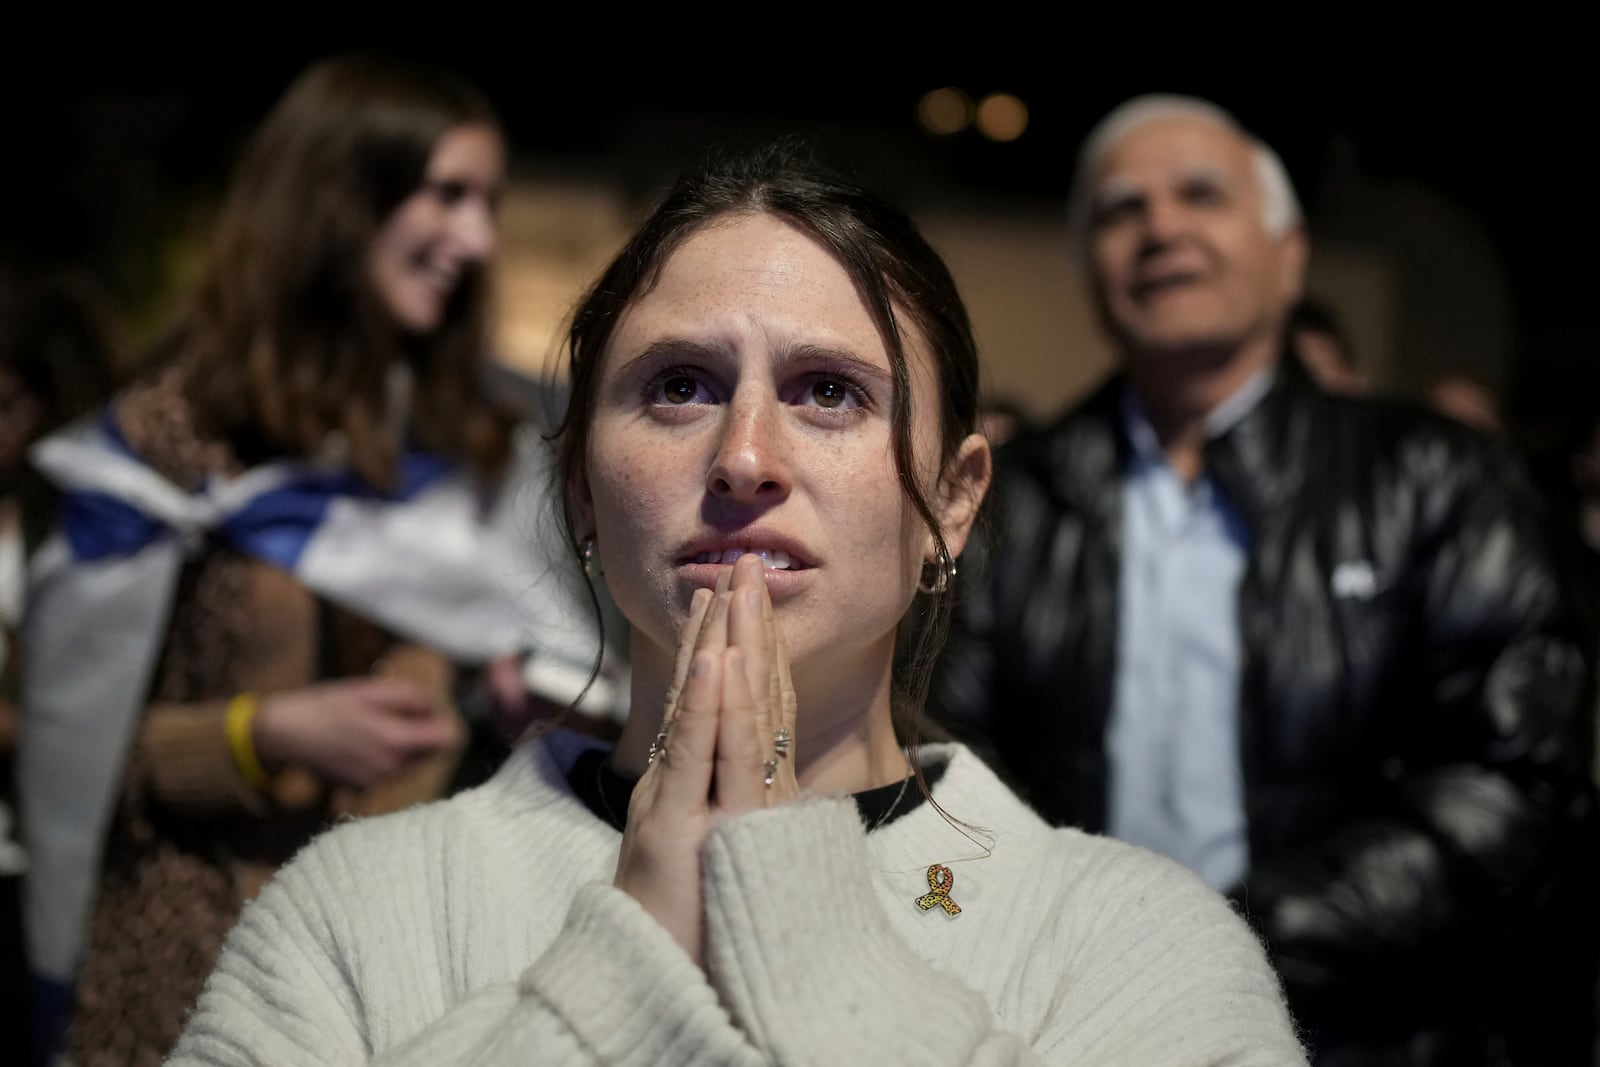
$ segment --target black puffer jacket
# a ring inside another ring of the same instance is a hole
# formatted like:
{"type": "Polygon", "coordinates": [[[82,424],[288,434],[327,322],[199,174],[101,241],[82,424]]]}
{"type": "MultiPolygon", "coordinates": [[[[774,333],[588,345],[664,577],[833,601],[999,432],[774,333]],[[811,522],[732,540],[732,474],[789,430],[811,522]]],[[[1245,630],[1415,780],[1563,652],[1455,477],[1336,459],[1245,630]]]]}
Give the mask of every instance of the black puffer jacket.
{"type": "MultiPolygon", "coordinates": [[[[1513,1062],[1563,1063],[1555,1044],[1582,1045],[1594,1002],[1592,959],[1600,898],[1585,900],[1581,868],[1596,854],[1590,769],[1593,639],[1573,598],[1586,594],[1556,570],[1539,502],[1512,453],[1483,436],[1409,404],[1336,398],[1319,390],[1292,359],[1284,359],[1264,400],[1228,433],[1209,444],[1204,462],[1247,520],[1253,542],[1237,605],[1243,651],[1240,734],[1252,871],[1232,895],[1266,938],[1298,1018],[1319,1048],[1406,1045],[1409,1064],[1497,1062],[1487,1050],[1509,1041],[1524,1049],[1513,1062]]],[[[1120,472],[1129,453],[1118,416],[1119,381],[1111,381],[1070,414],[1002,449],[985,524],[964,559],[956,622],[931,688],[930,713],[990,757],[1048,820],[1103,830],[1108,769],[1104,740],[1112,702],[1119,585],[1120,472]]]]}

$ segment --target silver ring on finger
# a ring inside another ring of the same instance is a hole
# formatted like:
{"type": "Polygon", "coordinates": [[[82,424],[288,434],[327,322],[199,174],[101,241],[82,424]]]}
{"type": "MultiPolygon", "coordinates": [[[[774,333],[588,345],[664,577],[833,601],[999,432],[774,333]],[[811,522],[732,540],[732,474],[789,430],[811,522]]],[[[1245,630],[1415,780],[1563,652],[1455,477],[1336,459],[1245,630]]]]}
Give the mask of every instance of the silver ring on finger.
{"type": "Polygon", "coordinates": [[[765,761],[763,768],[763,784],[769,787],[773,785],[775,780],[778,766],[777,759],[765,761]]]}
{"type": "Polygon", "coordinates": [[[664,758],[668,735],[668,728],[664,723],[651,743],[647,752],[647,766],[653,764],[659,756],[664,758]]]}
{"type": "Polygon", "coordinates": [[[787,757],[792,746],[793,739],[791,731],[786,727],[780,727],[774,733],[773,742],[775,754],[780,759],[787,757]]]}

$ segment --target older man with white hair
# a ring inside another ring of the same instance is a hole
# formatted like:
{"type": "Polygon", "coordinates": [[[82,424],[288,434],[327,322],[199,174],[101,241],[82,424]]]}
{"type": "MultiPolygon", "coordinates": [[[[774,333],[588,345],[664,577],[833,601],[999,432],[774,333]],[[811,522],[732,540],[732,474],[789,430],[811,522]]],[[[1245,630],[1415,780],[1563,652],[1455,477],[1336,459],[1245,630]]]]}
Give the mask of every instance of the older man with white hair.
{"type": "Polygon", "coordinates": [[[1266,940],[1320,1064],[1592,1063],[1596,906],[1582,898],[1596,851],[1588,700],[1594,684],[1593,644],[1555,560],[1540,505],[1518,461],[1502,445],[1414,406],[1327,394],[1285,350],[1286,317],[1300,294],[1310,247],[1292,185],[1278,155],[1208,100],[1147,95],[1116,108],[1086,138],[1069,204],[1070,238],[1122,361],[1110,380],[1062,416],[999,449],[987,536],[964,559],[954,631],[930,693],[933,717],[986,752],[1048,819],[1131,840],[1168,854],[1235,899],[1266,940]]]}

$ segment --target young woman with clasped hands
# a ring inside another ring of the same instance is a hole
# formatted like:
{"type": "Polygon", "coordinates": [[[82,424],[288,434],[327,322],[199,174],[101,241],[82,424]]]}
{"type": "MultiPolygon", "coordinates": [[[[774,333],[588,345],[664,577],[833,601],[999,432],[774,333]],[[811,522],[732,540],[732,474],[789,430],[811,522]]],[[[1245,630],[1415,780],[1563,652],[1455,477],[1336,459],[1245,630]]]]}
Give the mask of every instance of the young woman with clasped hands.
{"type": "Polygon", "coordinates": [[[530,736],[489,783],[448,801],[351,823],[324,835],[275,878],[237,926],[172,1059],[172,1063],[917,1064],[1304,1064],[1304,1057],[1262,948],[1222,898],[1177,864],[1122,843],[1046,826],[965,747],[914,741],[922,649],[896,646],[904,638],[935,639],[951,572],[987,490],[989,449],[975,430],[978,360],[966,314],[945,265],[901,212],[784,145],[714,159],[676,184],[582,299],[570,327],[571,407],[559,443],[572,548],[629,622],[632,709],[615,747],[554,727],[530,736]]]}

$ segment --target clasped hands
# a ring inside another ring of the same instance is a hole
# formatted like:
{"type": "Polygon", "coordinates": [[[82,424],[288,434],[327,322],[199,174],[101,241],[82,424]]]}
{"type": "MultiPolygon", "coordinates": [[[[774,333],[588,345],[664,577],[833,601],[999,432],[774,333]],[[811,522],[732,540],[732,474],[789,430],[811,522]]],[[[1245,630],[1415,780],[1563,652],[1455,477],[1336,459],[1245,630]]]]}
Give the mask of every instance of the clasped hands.
{"type": "Polygon", "coordinates": [[[702,966],[704,927],[701,854],[708,832],[719,822],[747,812],[791,802],[799,796],[793,748],[797,704],[787,658],[757,553],[747,553],[720,576],[715,590],[697,589],[679,639],[673,677],[655,753],[633,793],[613,884],[634,897],[702,966]]]}

